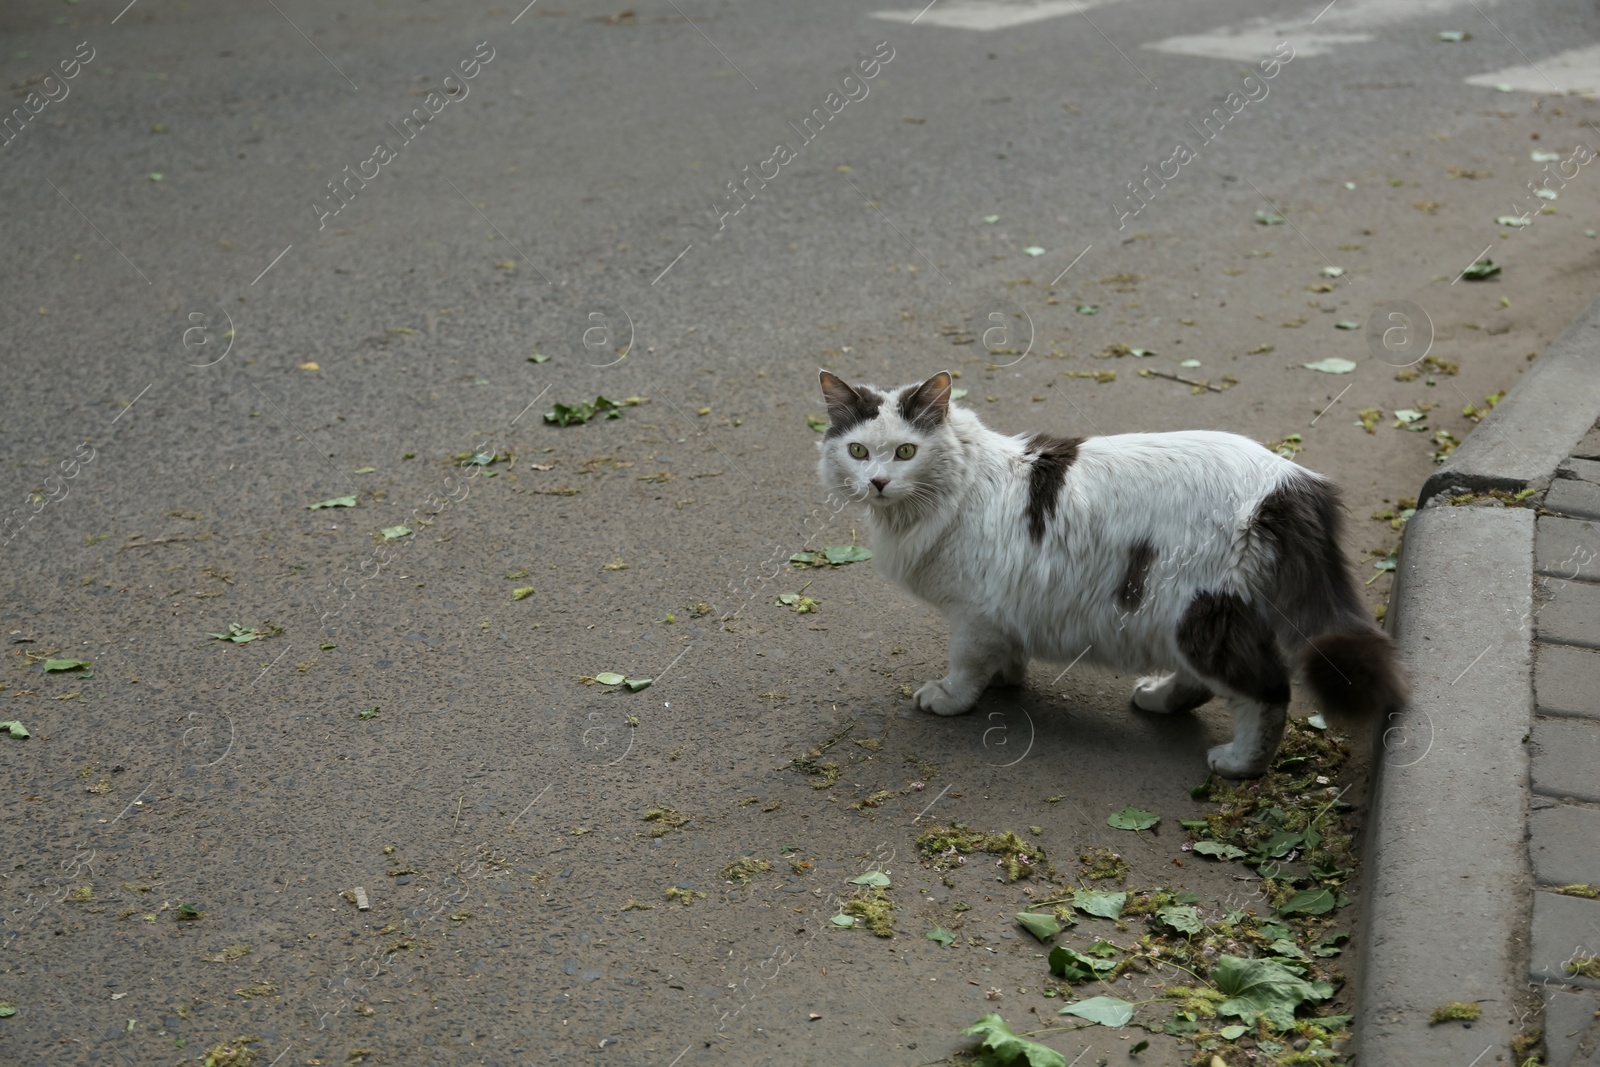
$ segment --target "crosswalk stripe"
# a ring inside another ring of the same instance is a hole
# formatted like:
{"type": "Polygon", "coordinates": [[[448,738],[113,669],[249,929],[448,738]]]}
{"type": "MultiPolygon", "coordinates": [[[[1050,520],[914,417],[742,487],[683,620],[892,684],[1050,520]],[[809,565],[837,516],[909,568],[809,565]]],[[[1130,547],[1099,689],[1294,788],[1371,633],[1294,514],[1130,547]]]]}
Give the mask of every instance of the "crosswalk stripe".
{"type": "Polygon", "coordinates": [[[1124,1],[1120,0],[937,0],[932,5],[898,10],[883,10],[872,12],[871,17],[886,21],[976,31],[994,31],[1065,16],[1124,1]]]}
{"type": "Polygon", "coordinates": [[[1600,91],[1600,45],[1593,45],[1542,58],[1528,65],[1515,66],[1466,78],[1467,84],[1495,88],[1507,86],[1514,90],[1541,93],[1562,93],[1575,92],[1593,94],[1600,91]]]}

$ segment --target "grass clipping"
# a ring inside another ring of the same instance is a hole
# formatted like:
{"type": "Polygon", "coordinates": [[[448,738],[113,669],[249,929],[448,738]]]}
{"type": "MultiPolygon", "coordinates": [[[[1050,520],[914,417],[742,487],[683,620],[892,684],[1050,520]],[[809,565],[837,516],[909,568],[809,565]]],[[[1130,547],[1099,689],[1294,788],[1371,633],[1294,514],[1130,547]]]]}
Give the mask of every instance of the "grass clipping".
{"type": "Polygon", "coordinates": [[[937,869],[947,869],[965,862],[964,856],[980,852],[998,856],[997,865],[1005,869],[1009,882],[1030,877],[1036,869],[1047,871],[1045,851],[1038,845],[1023,841],[1015,832],[984,833],[959,823],[931,828],[915,839],[922,856],[937,869]]]}

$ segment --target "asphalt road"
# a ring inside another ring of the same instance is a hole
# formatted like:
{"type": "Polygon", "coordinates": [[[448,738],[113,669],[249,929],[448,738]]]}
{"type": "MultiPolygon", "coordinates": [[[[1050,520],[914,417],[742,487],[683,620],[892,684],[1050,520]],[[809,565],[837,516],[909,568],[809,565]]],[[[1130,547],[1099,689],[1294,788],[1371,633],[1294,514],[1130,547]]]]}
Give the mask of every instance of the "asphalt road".
{"type": "MultiPolygon", "coordinates": [[[[888,386],[950,368],[991,425],[1069,434],[1216,427],[1279,443],[1347,488],[1352,554],[1378,610],[1398,533],[1367,516],[1414,494],[1448,444],[1594,294],[1600,217],[1578,144],[1600,145],[1592,98],[1515,88],[1510,70],[1600,42],[1600,17],[1585,3],[1206,2],[850,4],[648,0],[632,5],[52,3],[0,11],[10,121],[0,151],[4,261],[0,608],[7,651],[0,712],[33,736],[0,739],[0,1004],[0,1061],[22,1064],[188,1063],[244,1034],[259,1063],[920,1064],[967,1045],[956,1031],[989,1010],[1057,1026],[1041,949],[1010,919],[1030,898],[982,862],[944,876],[918,859],[915,837],[930,819],[1033,834],[1070,883],[1081,849],[1111,845],[1129,861],[1128,887],[1181,887],[1216,911],[1249,896],[1253,872],[1186,855],[1179,823],[1215,809],[1189,796],[1228,720],[1218,704],[1174,723],[1128,709],[1129,679],[1050,663],[958,720],[914,714],[901,688],[943,673],[943,626],[862,564],[797,572],[788,555],[860,538],[815,482],[816,368],[888,386]],[[852,878],[879,868],[894,878],[895,937],[832,925],[852,878]],[[621,415],[557,428],[543,414],[605,395],[621,415]],[[1130,804],[1162,815],[1156,834],[1111,829],[1106,815],[1130,804]],[[791,764],[849,730],[812,760],[841,766],[830,789],[791,764]],[[639,693],[581,681],[608,670],[655,681],[639,693]],[[1525,185],[1565,166],[1556,200],[1534,200],[1525,185]],[[746,855],[771,865],[743,884],[723,871],[746,855]],[[1502,272],[1479,282],[1460,274],[1486,254],[1502,272]],[[774,601],[793,591],[821,602],[803,615],[774,601]],[[657,838],[653,807],[690,816],[657,838]]],[[[1124,1027],[1043,1035],[1069,1059],[1188,1063],[1189,1043],[1124,1027]]],[[[1339,780],[1363,817],[1366,737],[1339,780]]],[[[1353,904],[1336,917],[1354,935],[1339,966],[1353,975],[1362,932],[1353,904]]],[[[1131,1001],[1174,979],[1157,971],[1123,983],[1131,1001]]]]}

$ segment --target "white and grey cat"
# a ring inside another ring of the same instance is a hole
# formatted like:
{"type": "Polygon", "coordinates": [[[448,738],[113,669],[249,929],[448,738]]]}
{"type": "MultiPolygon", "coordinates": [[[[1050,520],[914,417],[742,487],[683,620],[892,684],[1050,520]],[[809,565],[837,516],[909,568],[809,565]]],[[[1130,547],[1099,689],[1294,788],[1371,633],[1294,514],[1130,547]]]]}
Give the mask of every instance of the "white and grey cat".
{"type": "Polygon", "coordinates": [[[820,380],[831,423],[821,444],[819,473],[828,491],[866,503],[875,563],[890,579],[940,610],[952,628],[949,673],[916,689],[915,706],[944,716],[967,712],[990,683],[1021,684],[1030,658],[1093,662],[1119,671],[1150,672],[1133,686],[1133,704],[1154,712],[1190,711],[1219,693],[1231,702],[1234,739],[1209,750],[1208,763],[1218,774],[1237,779],[1265,774],[1282,739],[1293,663],[1329,714],[1398,711],[1408,693],[1391,641],[1363,611],[1339,545],[1340,507],[1336,485],[1237,434],[1198,431],[1064,438],[1042,434],[1006,436],[986,428],[974,413],[952,405],[949,373],[891,390],[849,383],[824,370],[820,380]]]}

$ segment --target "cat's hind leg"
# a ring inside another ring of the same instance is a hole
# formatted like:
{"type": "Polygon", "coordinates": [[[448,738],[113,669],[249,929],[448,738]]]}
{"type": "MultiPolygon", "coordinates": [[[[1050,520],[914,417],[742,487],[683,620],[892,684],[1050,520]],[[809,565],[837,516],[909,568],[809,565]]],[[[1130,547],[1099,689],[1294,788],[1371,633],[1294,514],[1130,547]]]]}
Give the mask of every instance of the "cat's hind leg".
{"type": "Polygon", "coordinates": [[[1008,687],[1022,687],[1025,683],[1029,657],[1019,646],[1012,646],[1006,652],[999,668],[994,675],[992,684],[1008,687]]]}
{"type": "Polygon", "coordinates": [[[1202,682],[1229,698],[1235,734],[1229,743],[1213,747],[1207,754],[1210,768],[1227,778],[1257,777],[1267,771],[1282,739],[1290,693],[1289,672],[1274,640],[1270,623],[1257,609],[1236,595],[1227,593],[1197,593],[1177,626],[1176,643],[1188,666],[1202,682]]]}
{"type": "Polygon", "coordinates": [[[949,672],[944,678],[925,682],[914,693],[914,705],[919,709],[945,716],[961,714],[970,710],[996,673],[995,663],[1003,662],[1010,666],[1011,643],[982,624],[952,620],[949,672]]]}
{"type": "Polygon", "coordinates": [[[1212,690],[1184,671],[1176,671],[1163,675],[1152,675],[1139,678],[1133,689],[1132,700],[1135,706],[1145,711],[1161,713],[1177,713],[1190,711],[1209,701],[1214,695],[1212,690]]]}
{"type": "Polygon", "coordinates": [[[1233,722],[1233,739],[1227,744],[1215,746],[1208,751],[1207,761],[1210,768],[1223,777],[1233,779],[1259,777],[1267,772],[1282,740],[1286,722],[1286,703],[1270,704],[1236,696],[1229,701],[1233,722]]]}

